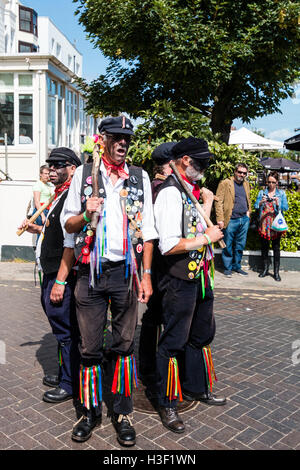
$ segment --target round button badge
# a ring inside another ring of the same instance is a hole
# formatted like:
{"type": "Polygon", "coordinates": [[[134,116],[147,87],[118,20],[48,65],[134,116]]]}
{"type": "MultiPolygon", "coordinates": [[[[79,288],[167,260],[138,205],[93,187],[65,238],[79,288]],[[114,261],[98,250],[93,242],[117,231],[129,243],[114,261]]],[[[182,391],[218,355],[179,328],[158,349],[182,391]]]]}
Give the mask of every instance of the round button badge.
{"type": "Polygon", "coordinates": [[[194,271],[197,267],[197,263],[195,261],[191,261],[188,265],[188,268],[190,271],[194,271]]]}
{"type": "Polygon", "coordinates": [[[93,187],[89,186],[85,188],[84,191],[85,196],[90,196],[92,193],[92,188],[93,187]]]}

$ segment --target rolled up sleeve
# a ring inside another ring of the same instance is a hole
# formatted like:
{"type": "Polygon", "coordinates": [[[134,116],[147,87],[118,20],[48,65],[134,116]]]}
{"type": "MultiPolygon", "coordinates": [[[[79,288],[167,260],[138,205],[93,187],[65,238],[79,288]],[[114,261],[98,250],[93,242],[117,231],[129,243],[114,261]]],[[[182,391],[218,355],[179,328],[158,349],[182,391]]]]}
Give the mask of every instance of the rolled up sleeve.
{"type": "Polygon", "coordinates": [[[81,192],[82,176],[83,166],[79,166],[76,170],[73,176],[64,207],[64,212],[62,224],[64,228],[66,223],[70,217],[75,216],[81,213],[81,192]]]}
{"type": "Polygon", "coordinates": [[[163,255],[169,251],[175,246],[177,245],[182,237],[182,201],[180,193],[175,187],[167,187],[160,191],[156,199],[154,207],[154,211],[155,223],[159,239],[159,249],[163,255]]]}
{"type": "Polygon", "coordinates": [[[143,176],[144,198],[143,218],[142,221],[142,230],[144,241],[148,241],[150,240],[157,239],[158,235],[156,229],[155,230],[154,216],[152,198],[152,194],[150,180],[148,174],[143,170],[143,176]]]}

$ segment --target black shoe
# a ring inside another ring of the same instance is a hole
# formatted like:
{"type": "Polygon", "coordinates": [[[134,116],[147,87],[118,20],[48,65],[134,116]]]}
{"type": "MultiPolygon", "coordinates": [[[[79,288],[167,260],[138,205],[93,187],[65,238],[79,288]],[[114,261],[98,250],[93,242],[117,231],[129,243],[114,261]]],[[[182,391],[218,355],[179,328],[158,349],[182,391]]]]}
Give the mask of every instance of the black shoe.
{"type": "Polygon", "coordinates": [[[135,445],[136,441],[136,434],[133,426],[128,415],[120,415],[113,413],[112,419],[112,423],[117,431],[117,439],[120,444],[124,446],[131,446],[135,445]]]}
{"type": "Polygon", "coordinates": [[[63,389],[59,387],[56,388],[48,391],[44,393],[43,398],[44,402],[55,403],[60,403],[69,400],[73,398],[72,394],[70,394],[63,389]]]}
{"type": "Polygon", "coordinates": [[[275,281],[281,281],[281,278],[278,272],[276,272],[275,271],[274,276],[275,281]]]}
{"type": "Polygon", "coordinates": [[[91,437],[93,429],[101,424],[101,416],[96,417],[94,412],[90,411],[90,410],[87,412],[87,416],[82,416],[78,422],[73,426],[72,434],[71,435],[72,440],[76,441],[77,442],[85,442],[91,437]]]}
{"type": "Polygon", "coordinates": [[[193,392],[182,391],[182,395],[185,400],[190,401],[199,401],[209,405],[221,406],[226,404],[226,400],[227,401],[225,397],[219,397],[219,398],[215,396],[209,392],[205,393],[197,394],[191,393],[193,392]]]}
{"type": "Polygon", "coordinates": [[[59,384],[59,379],[57,375],[45,375],[43,379],[43,384],[50,387],[57,387],[59,384]]]}
{"type": "Polygon", "coordinates": [[[262,278],[265,277],[269,274],[269,272],[268,268],[265,268],[262,273],[260,273],[258,277],[262,278]]]}
{"type": "Polygon", "coordinates": [[[182,433],[185,431],[185,427],[183,422],[179,416],[176,408],[159,407],[159,413],[162,423],[165,427],[173,432],[178,433],[182,433]]]}

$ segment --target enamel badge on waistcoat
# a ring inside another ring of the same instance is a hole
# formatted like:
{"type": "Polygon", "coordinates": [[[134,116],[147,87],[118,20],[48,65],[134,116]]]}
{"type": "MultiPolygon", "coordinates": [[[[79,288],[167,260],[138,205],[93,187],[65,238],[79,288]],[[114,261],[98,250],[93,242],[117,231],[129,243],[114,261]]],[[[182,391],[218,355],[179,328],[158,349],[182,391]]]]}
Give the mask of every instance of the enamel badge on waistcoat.
{"type": "MultiPolygon", "coordinates": [[[[129,287],[136,286],[138,289],[140,284],[139,271],[143,249],[143,237],[141,229],[142,225],[143,197],[142,181],[133,174],[124,182],[124,186],[120,192],[120,203],[122,211],[122,220],[120,220],[120,228],[123,234],[123,252],[126,267],[125,278],[131,277],[129,287]]],[[[90,284],[93,288],[95,284],[95,275],[98,279],[102,272],[101,259],[108,254],[107,228],[106,213],[106,196],[104,188],[100,187],[99,192],[99,196],[104,198],[103,209],[100,215],[98,224],[95,234],[91,229],[91,224],[87,223],[80,234],[76,238],[75,242],[76,262],[80,262],[84,264],[90,264],[90,284]]],[[[84,208],[86,201],[92,194],[92,184],[91,177],[87,175],[82,188],[81,203],[84,208]]]]}

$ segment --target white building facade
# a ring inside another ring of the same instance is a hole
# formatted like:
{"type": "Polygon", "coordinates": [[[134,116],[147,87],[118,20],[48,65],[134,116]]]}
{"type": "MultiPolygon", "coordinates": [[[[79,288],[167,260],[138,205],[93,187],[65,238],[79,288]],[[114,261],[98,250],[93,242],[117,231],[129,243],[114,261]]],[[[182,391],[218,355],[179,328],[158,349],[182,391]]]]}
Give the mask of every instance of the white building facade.
{"type": "Polygon", "coordinates": [[[0,0],[0,180],[0,202],[7,200],[14,201],[15,208],[13,220],[7,225],[8,210],[4,204],[0,204],[0,220],[1,228],[0,237],[1,259],[6,259],[5,251],[11,251],[6,247],[32,246],[31,237],[27,233],[20,237],[16,236],[16,227],[24,218],[33,183],[39,178],[39,169],[44,163],[52,149],[59,146],[70,147],[80,158],[80,146],[84,141],[86,136],[96,132],[96,121],[84,112],[85,103],[82,94],[76,86],[75,79],[82,76],[82,56],[76,48],[53,23],[48,17],[41,17],[32,9],[24,6],[17,0],[0,0]]]}

